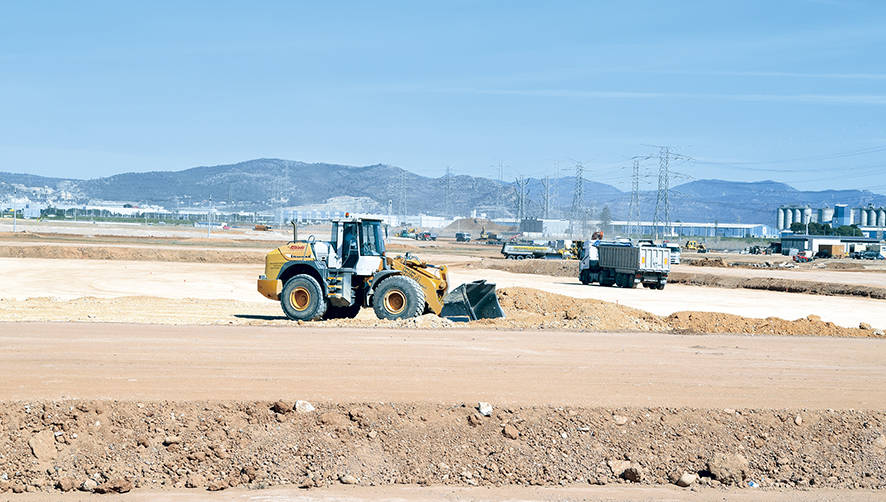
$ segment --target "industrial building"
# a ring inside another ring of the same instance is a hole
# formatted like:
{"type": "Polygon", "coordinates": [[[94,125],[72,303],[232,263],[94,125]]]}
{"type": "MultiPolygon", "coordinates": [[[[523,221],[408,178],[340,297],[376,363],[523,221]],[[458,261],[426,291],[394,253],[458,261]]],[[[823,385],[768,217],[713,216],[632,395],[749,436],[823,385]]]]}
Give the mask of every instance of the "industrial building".
{"type": "Polygon", "coordinates": [[[877,238],[865,237],[833,236],[810,235],[800,234],[783,234],[781,239],[782,253],[786,255],[795,254],[802,251],[810,251],[814,254],[818,254],[823,246],[843,246],[843,254],[847,255],[851,253],[865,251],[871,249],[875,249],[882,252],[880,242],[877,238]]]}
{"type": "Polygon", "coordinates": [[[777,209],[776,219],[778,231],[790,230],[792,224],[799,223],[805,225],[810,223],[829,224],[833,227],[853,225],[857,225],[864,235],[868,237],[882,237],[886,232],[886,207],[876,207],[872,206],[856,208],[851,208],[845,204],[837,204],[833,207],[827,207],[816,209],[806,206],[784,206],[777,209]]]}

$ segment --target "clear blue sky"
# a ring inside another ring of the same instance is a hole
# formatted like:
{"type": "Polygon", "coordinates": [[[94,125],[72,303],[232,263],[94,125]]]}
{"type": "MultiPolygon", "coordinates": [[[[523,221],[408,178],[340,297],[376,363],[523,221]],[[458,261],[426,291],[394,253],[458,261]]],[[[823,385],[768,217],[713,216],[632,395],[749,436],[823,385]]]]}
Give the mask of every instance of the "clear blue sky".
{"type": "Polygon", "coordinates": [[[88,178],[128,171],[173,170],[266,157],[362,165],[384,162],[438,177],[449,164],[455,173],[493,176],[502,160],[507,176],[554,174],[558,161],[564,175],[575,160],[583,161],[591,178],[628,188],[630,156],[656,152],[650,145],[666,144],[697,161],[680,163],[675,169],[691,177],[742,180],[776,179],[804,189],[855,188],[886,189],[886,2],[880,1],[705,1],[561,2],[154,2],[4,2],[0,8],[0,170],[88,178]]]}

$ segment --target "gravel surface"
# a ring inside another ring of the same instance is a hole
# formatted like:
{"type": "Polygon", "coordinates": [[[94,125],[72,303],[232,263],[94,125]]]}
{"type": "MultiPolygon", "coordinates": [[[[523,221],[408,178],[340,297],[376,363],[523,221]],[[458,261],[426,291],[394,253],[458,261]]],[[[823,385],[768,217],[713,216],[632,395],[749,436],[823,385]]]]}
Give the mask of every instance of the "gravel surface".
{"type": "Polygon", "coordinates": [[[217,490],[243,485],[256,488],[292,484],[311,488],[343,483],[365,485],[421,484],[448,485],[537,485],[630,483],[660,485],[676,483],[685,473],[695,474],[701,486],[746,486],[750,481],[762,487],[831,488],[886,488],[886,416],[883,412],[783,410],[705,410],[674,408],[561,408],[496,406],[490,417],[480,415],[471,403],[435,404],[389,403],[318,404],[315,411],[303,413],[292,410],[294,399],[271,402],[175,402],[5,401],[0,406],[0,453],[2,457],[0,490],[79,490],[121,492],[140,487],[166,487],[217,490]]]}

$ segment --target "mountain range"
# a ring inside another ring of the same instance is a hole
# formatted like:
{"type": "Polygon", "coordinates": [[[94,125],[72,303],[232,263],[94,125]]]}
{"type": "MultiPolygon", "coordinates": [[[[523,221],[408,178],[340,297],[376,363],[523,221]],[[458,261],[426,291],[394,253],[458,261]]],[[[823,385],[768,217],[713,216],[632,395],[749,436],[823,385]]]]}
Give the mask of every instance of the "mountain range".
{"type": "MultiPolygon", "coordinates": [[[[516,215],[517,183],[466,175],[433,178],[419,175],[398,167],[380,164],[359,167],[324,163],[309,163],[277,159],[257,159],[228,165],[204,166],[178,171],[133,172],[93,179],[55,178],[16,173],[0,172],[0,197],[6,198],[16,189],[31,200],[52,204],[81,204],[111,201],[158,205],[173,209],[178,207],[205,206],[211,197],[215,206],[246,211],[268,211],[278,207],[307,206],[324,203],[337,197],[358,198],[384,214],[390,206],[394,213],[454,214],[467,215],[473,210],[500,215],[504,210],[516,215]]],[[[671,221],[734,222],[774,224],[775,209],[782,205],[808,205],[815,208],[841,203],[856,207],[869,205],[886,206],[886,196],[863,190],[802,191],[776,181],[738,182],[711,179],[693,181],[675,186],[668,192],[671,221]]],[[[582,181],[582,205],[591,216],[597,216],[604,207],[609,207],[613,219],[628,219],[631,194],[610,185],[586,179],[582,181]]],[[[549,216],[568,218],[576,189],[576,177],[550,179],[549,216]]],[[[526,216],[541,216],[544,208],[544,180],[526,179],[524,212],[526,216]]],[[[651,221],[658,198],[655,189],[639,193],[640,218],[651,221]]]]}

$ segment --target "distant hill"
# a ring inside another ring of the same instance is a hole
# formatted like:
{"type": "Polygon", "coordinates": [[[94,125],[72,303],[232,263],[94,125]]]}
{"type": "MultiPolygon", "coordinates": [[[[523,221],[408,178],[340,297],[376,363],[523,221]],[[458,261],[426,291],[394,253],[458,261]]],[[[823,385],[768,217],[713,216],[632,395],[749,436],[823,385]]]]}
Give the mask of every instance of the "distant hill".
{"type": "MultiPolygon", "coordinates": [[[[513,182],[463,175],[433,178],[419,175],[395,166],[380,164],[360,167],[325,163],[308,163],[278,159],[256,159],[229,165],[203,166],[184,170],[129,173],[94,179],[52,178],[24,174],[0,172],[0,196],[7,196],[16,185],[22,194],[39,201],[84,203],[103,200],[162,205],[170,209],[205,204],[211,196],[215,204],[245,211],[271,210],[277,207],[321,204],[334,197],[370,198],[384,209],[390,204],[397,213],[404,193],[407,213],[444,214],[449,209],[465,216],[473,209],[493,214],[496,207],[505,207],[513,213],[517,197],[513,182]],[[449,207],[445,204],[449,192],[449,207]]],[[[800,191],[784,183],[765,181],[748,183],[719,180],[698,180],[673,187],[670,193],[671,219],[675,221],[736,222],[774,224],[776,207],[786,204],[820,207],[841,203],[857,206],[870,204],[886,206],[886,196],[863,190],[800,191]]],[[[609,206],[614,219],[627,219],[630,194],[610,185],[585,179],[583,183],[584,205],[594,217],[605,206],[609,206]]],[[[551,180],[550,204],[552,217],[567,215],[572,204],[575,177],[565,177],[551,180]]],[[[527,215],[540,216],[543,208],[544,188],[541,179],[529,179],[527,185],[527,215]]],[[[640,196],[641,219],[651,220],[657,198],[655,191],[643,191],[640,196]]]]}

